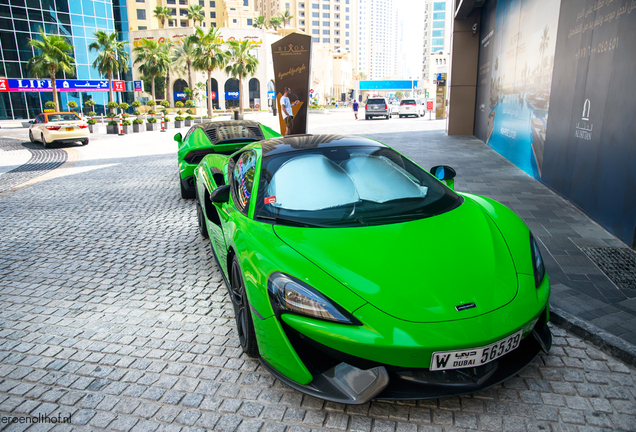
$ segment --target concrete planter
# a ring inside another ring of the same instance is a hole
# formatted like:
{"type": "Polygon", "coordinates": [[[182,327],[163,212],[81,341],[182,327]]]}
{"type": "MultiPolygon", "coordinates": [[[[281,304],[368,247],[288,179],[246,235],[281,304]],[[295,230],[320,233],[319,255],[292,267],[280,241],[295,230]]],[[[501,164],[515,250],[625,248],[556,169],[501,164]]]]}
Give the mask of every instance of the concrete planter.
{"type": "Polygon", "coordinates": [[[196,118],[193,120],[195,124],[199,124],[202,123],[203,120],[200,118],[196,118]]]}
{"type": "Polygon", "coordinates": [[[146,131],[146,128],[144,124],[134,124],[134,122],[132,126],[133,128],[133,133],[141,133],[146,131]]]}
{"type": "Polygon", "coordinates": [[[107,134],[118,134],[118,126],[115,126],[107,125],[107,134]]]}
{"type": "Polygon", "coordinates": [[[123,125],[122,127],[123,131],[123,134],[132,134],[133,132],[133,126],[131,125],[123,125]]]}
{"type": "Polygon", "coordinates": [[[176,129],[184,127],[184,121],[175,121],[174,124],[174,128],[176,129]]]}
{"type": "Polygon", "coordinates": [[[186,118],[185,122],[185,126],[188,127],[192,126],[194,120],[187,120],[186,118]]]}
{"type": "Polygon", "coordinates": [[[97,124],[89,124],[88,126],[90,133],[98,133],[99,131],[99,125],[97,124]]]}
{"type": "Polygon", "coordinates": [[[146,123],[146,130],[149,131],[156,131],[160,129],[160,125],[158,121],[157,123],[146,123]]]}

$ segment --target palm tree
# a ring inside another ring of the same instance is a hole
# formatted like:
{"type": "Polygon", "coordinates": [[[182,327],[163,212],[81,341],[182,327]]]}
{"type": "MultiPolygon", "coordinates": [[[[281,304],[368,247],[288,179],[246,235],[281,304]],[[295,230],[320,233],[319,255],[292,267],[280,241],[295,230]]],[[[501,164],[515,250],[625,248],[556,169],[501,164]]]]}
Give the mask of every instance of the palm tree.
{"type": "Polygon", "coordinates": [[[170,86],[171,77],[170,74],[171,68],[174,67],[172,61],[174,55],[173,50],[174,45],[173,42],[168,40],[168,41],[159,44],[161,50],[159,59],[158,60],[158,68],[159,75],[162,75],[164,71],[166,75],[165,86],[165,97],[168,102],[172,105],[170,86]]]}
{"type": "MultiPolygon", "coordinates": [[[[197,70],[206,71],[208,75],[207,79],[209,91],[211,89],[211,75],[214,70],[223,68],[227,64],[230,54],[229,52],[222,49],[223,44],[219,41],[221,34],[219,28],[214,27],[209,29],[205,34],[202,29],[197,28],[197,36],[199,40],[195,50],[195,59],[192,66],[197,70]]],[[[208,115],[212,117],[212,100],[208,95],[208,115]]]]}
{"type": "Polygon", "coordinates": [[[547,49],[549,44],[549,39],[550,39],[548,35],[549,31],[549,27],[546,25],[544,29],[543,34],[541,38],[541,42],[539,48],[541,55],[541,69],[543,69],[543,61],[544,53],[547,49]]]}
{"type": "Polygon", "coordinates": [[[275,30],[276,31],[282,27],[282,19],[279,17],[272,17],[269,22],[269,26],[275,30]]]}
{"type": "Polygon", "coordinates": [[[99,52],[97,57],[93,63],[93,68],[97,69],[100,74],[107,77],[109,81],[109,101],[114,101],[114,95],[112,82],[114,73],[119,71],[128,72],[129,55],[125,48],[128,42],[124,41],[117,41],[118,33],[114,32],[109,34],[101,30],[97,30],[94,34],[96,41],[89,45],[89,51],[95,50],[99,52]]]}
{"type": "Polygon", "coordinates": [[[258,59],[249,52],[252,48],[250,41],[248,40],[239,41],[235,40],[228,41],[231,55],[230,62],[225,68],[225,72],[229,75],[238,80],[239,86],[239,110],[240,114],[243,114],[243,103],[242,80],[249,75],[253,76],[257,69],[258,63],[258,59]]]}
{"type": "Polygon", "coordinates": [[[166,20],[172,21],[172,17],[171,8],[170,8],[166,6],[156,6],[154,10],[153,11],[153,16],[161,22],[162,26],[162,28],[165,28],[165,24],[166,20]]]}
{"type": "Polygon", "coordinates": [[[165,49],[161,44],[154,40],[147,39],[143,39],[140,46],[134,48],[133,51],[137,55],[133,65],[139,65],[139,72],[145,77],[151,77],[151,89],[152,99],[156,101],[155,92],[155,78],[161,73],[165,71],[163,68],[163,57],[165,54],[165,49]]]}
{"type": "Polygon", "coordinates": [[[202,21],[205,17],[203,10],[203,7],[199,5],[190,5],[187,9],[187,18],[188,20],[192,20],[195,26],[196,26],[196,21],[198,21],[202,24],[202,21]]]}
{"type": "Polygon", "coordinates": [[[33,57],[28,61],[27,65],[31,74],[39,79],[48,76],[51,81],[54,102],[56,112],[58,109],[56,80],[55,75],[60,70],[71,76],[75,74],[75,70],[74,66],[75,60],[69,55],[73,53],[73,47],[69,44],[67,39],[60,35],[53,35],[47,36],[44,32],[40,27],[40,35],[42,40],[32,39],[28,39],[28,45],[34,48],[38,54],[33,57]]]}
{"type": "Polygon", "coordinates": [[[292,18],[294,18],[293,14],[292,16],[289,9],[286,9],[285,12],[281,13],[280,17],[283,27],[284,32],[286,27],[286,26],[292,18]]]}
{"type": "Polygon", "coordinates": [[[264,15],[259,15],[255,20],[253,24],[253,27],[261,29],[266,29],[269,27],[266,19],[264,15]]]}
{"type": "Polygon", "coordinates": [[[195,59],[195,51],[198,40],[197,34],[196,34],[186,36],[182,44],[176,45],[173,51],[173,61],[177,69],[187,69],[188,75],[188,86],[191,90],[193,85],[191,72],[192,64],[195,59]]]}

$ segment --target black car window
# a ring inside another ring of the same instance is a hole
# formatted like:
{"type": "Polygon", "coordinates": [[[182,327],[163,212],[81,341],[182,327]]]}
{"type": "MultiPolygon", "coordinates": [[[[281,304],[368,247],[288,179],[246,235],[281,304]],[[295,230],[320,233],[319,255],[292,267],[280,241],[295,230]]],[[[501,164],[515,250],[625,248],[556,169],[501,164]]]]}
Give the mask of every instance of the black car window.
{"type": "Polygon", "coordinates": [[[254,150],[248,150],[240,155],[236,161],[232,169],[231,188],[232,197],[236,207],[240,211],[246,215],[248,209],[253,186],[256,167],[257,155],[254,150]]]}
{"type": "Polygon", "coordinates": [[[372,105],[384,105],[386,104],[386,100],[384,99],[368,99],[367,104],[372,105]]]}

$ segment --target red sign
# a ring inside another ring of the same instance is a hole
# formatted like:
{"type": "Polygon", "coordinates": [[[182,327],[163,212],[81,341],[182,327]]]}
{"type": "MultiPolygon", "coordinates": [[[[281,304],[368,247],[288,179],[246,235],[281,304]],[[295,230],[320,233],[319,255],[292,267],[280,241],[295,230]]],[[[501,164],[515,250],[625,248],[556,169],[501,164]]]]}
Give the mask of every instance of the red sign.
{"type": "Polygon", "coordinates": [[[270,197],[266,197],[264,200],[264,203],[267,204],[275,203],[276,201],[276,197],[274,196],[270,197]]]}
{"type": "Polygon", "coordinates": [[[313,94],[314,92],[314,90],[312,89],[310,89],[310,94],[313,94]]]}
{"type": "Polygon", "coordinates": [[[216,99],[217,97],[217,96],[216,92],[212,91],[211,90],[210,95],[211,99],[216,99]]]}
{"type": "Polygon", "coordinates": [[[0,91],[8,91],[9,88],[7,79],[0,79],[0,91]]]}
{"type": "Polygon", "coordinates": [[[113,90],[117,92],[124,92],[125,90],[125,85],[124,81],[114,80],[113,83],[113,90]]]}
{"type": "Polygon", "coordinates": [[[434,108],[433,101],[427,101],[426,103],[426,107],[427,111],[433,111],[434,108]]]}

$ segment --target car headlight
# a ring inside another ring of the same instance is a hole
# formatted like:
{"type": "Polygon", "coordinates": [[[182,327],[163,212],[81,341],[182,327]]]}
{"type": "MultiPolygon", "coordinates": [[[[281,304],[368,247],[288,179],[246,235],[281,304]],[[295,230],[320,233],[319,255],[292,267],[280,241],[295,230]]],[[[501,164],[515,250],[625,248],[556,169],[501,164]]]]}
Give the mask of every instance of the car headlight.
{"type": "Polygon", "coordinates": [[[545,268],[541,253],[537,243],[531,232],[530,237],[530,242],[535,282],[535,286],[538,288],[543,280],[545,275],[545,268]]]}
{"type": "Polygon", "coordinates": [[[359,321],[313,288],[297,279],[291,276],[277,272],[269,276],[268,285],[269,296],[275,312],[278,316],[281,312],[289,312],[335,322],[360,325],[359,321]]]}

